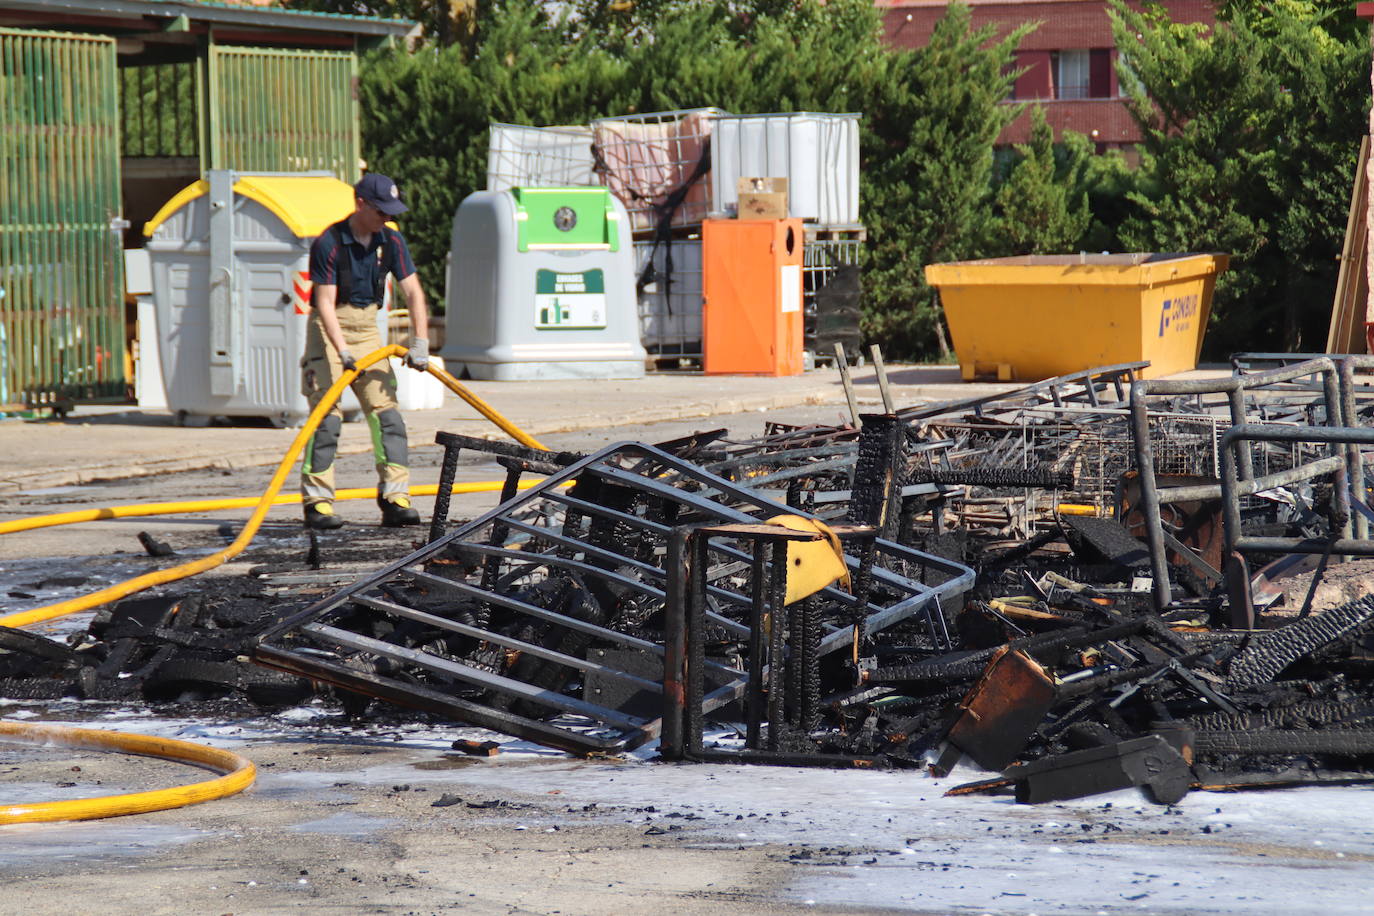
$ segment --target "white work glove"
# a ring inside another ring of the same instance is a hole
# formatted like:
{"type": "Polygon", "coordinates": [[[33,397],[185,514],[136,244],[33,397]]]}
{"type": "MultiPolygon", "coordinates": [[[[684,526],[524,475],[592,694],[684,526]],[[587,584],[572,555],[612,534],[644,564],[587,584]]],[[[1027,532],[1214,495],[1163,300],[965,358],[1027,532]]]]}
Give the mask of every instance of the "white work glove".
{"type": "Polygon", "coordinates": [[[339,352],[340,360],[345,371],[352,371],[356,369],[356,361],[349,351],[343,350],[339,352]]]}
{"type": "Polygon", "coordinates": [[[412,338],[410,346],[403,361],[407,366],[418,371],[425,371],[428,363],[428,341],[424,338],[412,338]]]}

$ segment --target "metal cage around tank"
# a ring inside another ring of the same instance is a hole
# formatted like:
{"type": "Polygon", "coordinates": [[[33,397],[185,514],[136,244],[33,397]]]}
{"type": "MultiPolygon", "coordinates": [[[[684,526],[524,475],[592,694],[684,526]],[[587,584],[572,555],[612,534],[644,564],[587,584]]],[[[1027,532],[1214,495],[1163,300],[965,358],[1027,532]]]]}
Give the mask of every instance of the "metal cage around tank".
{"type": "MultiPolygon", "coordinates": [[[[700,362],[703,355],[702,315],[703,291],[702,243],[698,236],[657,242],[647,238],[634,242],[641,339],[650,357],[661,364],[677,360],[700,362]]],[[[802,270],[805,348],[819,359],[830,359],[834,340],[839,340],[856,353],[858,344],[859,272],[865,238],[862,232],[827,232],[823,238],[808,230],[804,241],[802,270]]]]}

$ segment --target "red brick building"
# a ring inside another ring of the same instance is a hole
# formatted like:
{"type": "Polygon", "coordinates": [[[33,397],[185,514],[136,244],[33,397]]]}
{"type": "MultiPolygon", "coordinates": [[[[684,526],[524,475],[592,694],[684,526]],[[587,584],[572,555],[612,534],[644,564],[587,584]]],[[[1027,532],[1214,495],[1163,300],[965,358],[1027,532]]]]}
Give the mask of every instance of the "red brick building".
{"type": "MultiPolygon", "coordinates": [[[[1039,22],[1039,27],[1023,39],[1017,52],[1017,66],[1027,71],[1017,80],[1010,102],[1040,101],[1056,134],[1068,128],[1095,139],[1099,151],[1131,147],[1142,138],[1129,113],[1117,81],[1116,55],[1106,0],[963,0],[971,8],[973,27],[997,26],[999,36],[1026,22],[1039,22]]],[[[874,0],[883,11],[886,37],[894,46],[909,48],[924,47],[946,9],[948,0],[874,0]]],[[[1211,0],[1165,0],[1174,21],[1214,23],[1211,0]]],[[[1001,144],[1025,142],[1029,135],[1030,114],[1023,114],[1002,133],[1001,144]]]]}

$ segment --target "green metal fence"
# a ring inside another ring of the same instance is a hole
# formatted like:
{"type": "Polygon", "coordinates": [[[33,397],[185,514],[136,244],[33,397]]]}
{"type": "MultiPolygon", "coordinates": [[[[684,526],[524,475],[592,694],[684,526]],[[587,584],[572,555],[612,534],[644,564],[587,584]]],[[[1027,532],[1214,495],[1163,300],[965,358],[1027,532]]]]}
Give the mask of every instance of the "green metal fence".
{"type": "Polygon", "coordinates": [[[210,46],[209,112],[207,168],[230,168],[242,171],[287,171],[329,170],[350,184],[359,178],[360,135],[354,94],[357,62],[353,52],[275,50],[215,45],[210,46]]]}
{"type": "Polygon", "coordinates": [[[0,409],[60,407],[71,401],[124,396],[126,389],[122,250],[117,230],[121,199],[115,42],[110,38],[0,29],[0,290],[0,409]]]}
{"type": "Polygon", "coordinates": [[[119,72],[120,103],[122,131],[122,149],[124,157],[195,157],[199,155],[199,92],[200,60],[121,66],[119,72]]]}

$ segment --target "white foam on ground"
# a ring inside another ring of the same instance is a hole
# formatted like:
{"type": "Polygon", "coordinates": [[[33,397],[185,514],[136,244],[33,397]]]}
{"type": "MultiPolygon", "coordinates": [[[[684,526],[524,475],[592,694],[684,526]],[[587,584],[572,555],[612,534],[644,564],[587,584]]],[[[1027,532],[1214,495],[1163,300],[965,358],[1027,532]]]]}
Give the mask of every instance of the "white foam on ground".
{"type": "Polygon", "coordinates": [[[209,832],[172,825],[158,825],[139,823],[135,819],[126,817],[102,821],[22,824],[0,826],[0,868],[21,868],[24,864],[53,860],[88,860],[95,857],[118,857],[147,855],[174,845],[192,842],[213,835],[209,832]]]}
{"type": "Polygon", "coordinates": [[[348,813],[340,813],[329,817],[292,826],[290,829],[300,832],[357,837],[377,832],[398,822],[394,819],[370,817],[348,813]]]}
{"type": "MultiPolygon", "coordinates": [[[[409,725],[343,725],[318,703],[273,716],[226,722],[162,718],[140,710],[106,710],[99,726],[193,740],[251,755],[255,742],[317,739],[413,751],[413,761],[372,764],[364,754],[353,769],[301,770],[261,772],[253,793],[310,793],[323,799],[347,797],[351,787],[409,785],[414,790],[450,791],[478,801],[523,795],[546,798],[550,807],[522,819],[523,824],[556,823],[562,806],[591,806],[600,818],[663,830],[686,846],[720,848],[778,843],[798,861],[795,880],[782,894],[789,901],[955,913],[1353,914],[1370,912],[1366,882],[1374,857],[1374,788],[1329,787],[1228,794],[1194,792],[1172,809],[1148,803],[1135,790],[1041,806],[1018,806],[1008,797],[942,795],[947,788],[988,774],[963,768],[941,781],[917,771],[867,771],[652,762],[647,749],[617,760],[587,761],[478,729],[409,725]],[[448,748],[457,737],[501,741],[499,756],[470,759],[448,748]],[[455,765],[430,770],[438,760],[455,765]]],[[[97,851],[139,851],[119,828],[102,840],[98,826],[85,836],[97,851]]],[[[313,822],[325,831],[347,826],[337,816],[313,822]]],[[[359,833],[385,829],[389,824],[353,824],[359,833]]],[[[7,832],[0,832],[0,863],[6,855],[7,832]]]]}

